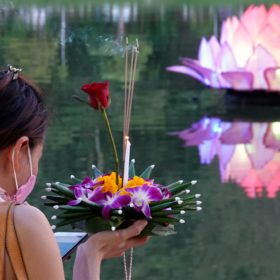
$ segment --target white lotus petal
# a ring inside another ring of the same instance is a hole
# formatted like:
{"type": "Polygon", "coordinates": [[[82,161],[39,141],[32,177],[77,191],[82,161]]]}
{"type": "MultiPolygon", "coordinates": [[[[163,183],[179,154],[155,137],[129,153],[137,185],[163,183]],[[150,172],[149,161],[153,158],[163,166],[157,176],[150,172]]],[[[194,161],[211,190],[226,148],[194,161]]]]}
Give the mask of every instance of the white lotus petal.
{"type": "Polygon", "coordinates": [[[201,42],[200,43],[198,54],[198,59],[202,67],[208,68],[212,70],[215,70],[215,62],[213,54],[211,48],[209,44],[205,38],[202,38],[201,42]]]}
{"type": "Polygon", "coordinates": [[[231,46],[234,56],[235,56],[238,67],[245,67],[246,63],[249,58],[253,53],[253,42],[250,33],[242,23],[241,22],[235,31],[233,39],[231,46]]]}

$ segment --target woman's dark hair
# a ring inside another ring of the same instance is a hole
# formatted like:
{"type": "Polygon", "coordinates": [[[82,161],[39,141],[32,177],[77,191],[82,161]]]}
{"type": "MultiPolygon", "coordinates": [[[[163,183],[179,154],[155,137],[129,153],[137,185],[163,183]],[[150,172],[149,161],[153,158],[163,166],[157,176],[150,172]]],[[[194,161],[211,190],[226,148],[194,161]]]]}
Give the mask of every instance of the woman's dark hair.
{"type": "Polygon", "coordinates": [[[19,73],[11,71],[9,68],[0,72],[0,151],[15,143],[20,137],[25,136],[29,137],[30,148],[33,148],[37,144],[43,141],[47,126],[48,118],[48,113],[42,98],[40,90],[29,82],[19,73]]]}

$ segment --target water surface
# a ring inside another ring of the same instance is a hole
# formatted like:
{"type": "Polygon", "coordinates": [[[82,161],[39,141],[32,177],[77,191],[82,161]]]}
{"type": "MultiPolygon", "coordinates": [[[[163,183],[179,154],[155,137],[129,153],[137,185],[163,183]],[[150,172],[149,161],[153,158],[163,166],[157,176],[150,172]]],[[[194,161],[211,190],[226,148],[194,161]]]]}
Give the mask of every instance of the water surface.
{"type": "MultiPolygon", "coordinates": [[[[279,279],[280,269],[278,264],[280,235],[279,215],[280,206],[277,194],[270,200],[264,192],[262,197],[250,199],[236,182],[221,184],[219,159],[215,156],[209,165],[201,165],[197,146],[186,147],[180,139],[168,134],[173,131],[182,131],[205,116],[210,117],[219,111],[226,111],[223,94],[207,89],[192,79],[165,71],[165,67],[176,64],[180,56],[196,57],[198,44],[202,36],[218,35],[222,20],[229,15],[238,14],[245,9],[246,5],[191,5],[178,3],[174,5],[163,4],[155,6],[148,1],[141,5],[113,1],[95,4],[82,1],[80,5],[58,4],[24,4],[7,2],[1,6],[0,28],[1,32],[0,65],[13,64],[24,68],[24,73],[43,88],[53,115],[50,126],[37,187],[30,200],[50,217],[54,212],[43,207],[40,197],[44,192],[44,182],[68,180],[70,173],[81,177],[90,173],[90,166],[94,163],[106,172],[113,167],[111,148],[101,119],[98,114],[76,103],[72,96],[81,93],[80,86],[91,81],[109,80],[111,85],[112,103],[109,113],[117,141],[122,143],[123,75],[122,38],[129,34],[130,41],[139,38],[141,51],[138,69],[131,130],[132,154],[140,171],[149,164],[156,164],[154,177],[164,185],[178,179],[199,180],[192,192],[203,194],[203,211],[186,216],[186,225],[178,227],[178,235],[166,238],[153,238],[147,246],[136,250],[134,272],[134,279],[242,280],[259,279],[279,279]]],[[[102,279],[123,279],[122,260],[114,260],[103,263],[102,279]]],[[[66,267],[68,279],[71,279],[71,262],[66,267]]],[[[277,121],[277,115],[271,122],[277,121]]],[[[254,121],[254,114],[249,122],[254,121]]]]}

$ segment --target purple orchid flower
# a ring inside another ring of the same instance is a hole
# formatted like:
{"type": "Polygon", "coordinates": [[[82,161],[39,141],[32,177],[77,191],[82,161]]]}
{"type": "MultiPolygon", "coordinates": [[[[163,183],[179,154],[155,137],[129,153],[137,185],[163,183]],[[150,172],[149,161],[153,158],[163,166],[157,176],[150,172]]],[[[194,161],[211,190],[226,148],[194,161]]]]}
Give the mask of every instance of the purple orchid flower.
{"type": "Polygon", "coordinates": [[[72,189],[74,194],[74,195],[76,199],[72,200],[67,203],[68,205],[73,206],[80,204],[80,202],[84,199],[82,198],[86,198],[86,189],[80,186],[76,186],[72,189]]]}
{"type": "Polygon", "coordinates": [[[102,214],[104,218],[109,219],[110,217],[110,210],[113,209],[119,209],[128,205],[131,201],[131,199],[129,195],[121,195],[118,193],[114,194],[114,195],[110,192],[108,192],[104,194],[106,199],[102,201],[100,201],[100,204],[103,205],[102,214]]]}
{"type": "Polygon", "coordinates": [[[100,201],[104,200],[105,196],[103,192],[101,191],[102,189],[102,187],[100,186],[93,189],[94,190],[89,190],[88,188],[87,192],[87,196],[90,201],[95,203],[99,203],[100,201]]]}
{"type": "Polygon", "coordinates": [[[93,180],[89,177],[85,177],[81,183],[74,185],[68,188],[72,190],[73,190],[77,187],[78,187],[87,188],[85,189],[93,188],[97,186],[101,185],[105,182],[102,181],[96,182],[96,180],[93,180]]]}
{"type": "Polygon", "coordinates": [[[149,202],[158,201],[162,200],[163,196],[162,193],[159,188],[145,184],[141,186],[133,188],[127,188],[126,191],[132,194],[132,202],[135,207],[136,210],[140,212],[141,211],[146,217],[150,219],[152,218],[150,209],[149,202]]]}
{"type": "Polygon", "coordinates": [[[83,181],[80,183],[69,187],[73,192],[76,199],[70,201],[66,204],[73,206],[78,205],[83,200],[90,200],[91,202],[95,202],[95,203],[105,198],[104,197],[104,196],[99,185],[103,184],[103,182],[96,182],[89,177],[85,177],[83,181]]]}

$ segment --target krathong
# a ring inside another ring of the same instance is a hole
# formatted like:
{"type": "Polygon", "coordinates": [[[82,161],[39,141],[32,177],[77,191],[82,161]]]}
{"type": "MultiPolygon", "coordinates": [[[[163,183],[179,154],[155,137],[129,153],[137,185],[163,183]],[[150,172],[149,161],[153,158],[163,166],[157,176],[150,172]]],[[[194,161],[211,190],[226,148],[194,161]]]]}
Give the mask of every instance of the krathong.
{"type": "Polygon", "coordinates": [[[202,38],[198,52],[198,59],[185,58],[181,58],[182,65],[168,67],[167,70],[188,75],[213,88],[233,89],[239,91],[250,91],[254,90],[273,91],[280,92],[280,6],[275,4],[268,10],[264,5],[258,6],[251,5],[242,15],[239,20],[236,16],[226,19],[222,24],[220,40],[213,35],[209,40],[202,38]]]}
{"type": "Polygon", "coordinates": [[[150,176],[155,165],[150,165],[141,173],[135,172],[135,159],[130,160],[130,152],[131,144],[129,140],[129,133],[131,109],[135,82],[134,83],[139,49],[137,40],[136,44],[131,46],[126,41],[125,52],[125,86],[124,109],[123,140],[123,165],[121,169],[115,142],[106,110],[110,105],[109,82],[85,84],[81,89],[89,95],[87,101],[79,97],[75,97],[101,114],[104,120],[112,144],[115,166],[112,171],[101,171],[93,164],[91,174],[81,180],[71,174],[72,182],[63,183],[59,182],[47,183],[47,191],[52,193],[41,198],[48,200],[45,204],[56,209],[56,214],[52,218],[57,224],[52,228],[69,225],[90,233],[94,233],[106,230],[114,230],[127,227],[137,220],[145,219],[149,222],[141,235],[165,235],[174,234],[174,224],[186,222],[183,216],[187,211],[196,211],[201,210],[199,198],[201,194],[190,194],[189,187],[194,185],[197,181],[184,182],[180,180],[166,186],[157,182],[150,176]]]}
{"type": "Polygon", "coordinates": [[[183,140],[186,146],[198,146],[201,164],[210,164],[217,155],[219,160],[219,164],[221,180],[224,183],[233,181],[243,188],[247,196],[250,198],[262,197],[264,193],[269,198],[275,198],[280,190],[280,122],[256,122],[234,121],[223,121],[218,118],[211,118],[205,117],[188,128],[182,131],[176,132],[171,134],[176,135],[183,140]]]}

